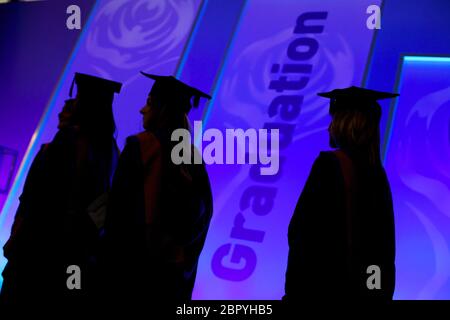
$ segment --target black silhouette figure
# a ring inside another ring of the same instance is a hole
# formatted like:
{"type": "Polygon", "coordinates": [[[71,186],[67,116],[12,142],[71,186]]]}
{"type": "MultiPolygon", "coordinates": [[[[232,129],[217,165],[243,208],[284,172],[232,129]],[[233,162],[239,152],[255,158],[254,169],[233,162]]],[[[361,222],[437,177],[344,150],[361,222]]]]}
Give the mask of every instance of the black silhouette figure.
{"type": "Polygon", "coordinates": [[[24,305],[38,301],[52,303],[66,298],[70,301],[78,301],[89,292],[88,283],[89,275],[88,264],[98,242],[98,229],[88,214],[87,209],[89,205],[109,190],[112,177],[118,158],[118,150],[114,136],[115,128],[112,107],[114,93],[120,92],[121,84],[76,72],[70,93],[71,97],[74,83],[77,83],[77,98],[67,100],[59,117],[58,131],[51,142],[42,146],[28,173],[10,237],[4,247],[4,255],[9,260],[3,273],[4,280],[1,295],[6,304],[24,305]],[[67,268],[71,265],[77,265],[81,270],[81,290],[69,290],[67,283],[67,268]]]}
{"type": "Polygon", "coordinates": [[[147,99],[146,105],[141,110],[145,131],[135,136],[129,137],[120,159],[113,183],[110,205],[105,224],[105,240],[107,267],[105,285],[108,293],[112,293],[123,302],[123,298],[147,303],[151,301],[166,301],[173,302],[190,300],[196,276],[198,260],[204,244],[212,214],[212,197],[208,175],[204,164],[193,164],[193,157],[196,149],[190,144],[192,160],[191,164],[174,164],[171,158],[171,152],[175,142],[171,141],[172,132],[180,128],[189,129],[187,115],[193,104],[196,108],[201,97],[212,98],[200,91],[187,85],[171,76],[159,76],[142,73],[155,81],[147,99]]]}
{"type": "Polygon", "coordinates": [[[381,107],[376,101],[380,99],[391,98],[398,95],[354,87],[344,88],[318,94],[330,99],[330,113],[332,120],[329,129],[331,147],[338,148],[334,151],[322,152],[315,161],[290,223],[288,235],[289,251],[284,300],[291,301],[320,299],[347,300],[357,299],[370,300],[392,300],[395,284],[395,243],[393,206],[389,184],[380,157],[380,147],[379,126],[381,115],[381,107]],[[376,278],[369,278],[376,273],[369,267],[374,265],[379,267],[379,284],[376,278]]]}

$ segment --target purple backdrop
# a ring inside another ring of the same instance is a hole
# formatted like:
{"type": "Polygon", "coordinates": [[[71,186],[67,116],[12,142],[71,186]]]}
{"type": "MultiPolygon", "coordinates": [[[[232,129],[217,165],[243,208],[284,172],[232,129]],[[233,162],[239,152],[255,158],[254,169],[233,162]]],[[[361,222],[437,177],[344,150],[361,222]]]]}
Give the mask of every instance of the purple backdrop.
{"type": "MultiPolygon", "coordinates": [[[[201,257],[194,294],[195,299],[278,299],[282,296],[287,254],[287,226],[314,159],[321,150],[328,149],[327,129],[329,121],[327,101],[316,96],[318,92],[362,83],[374,32],[366,28],[366,8],[381,1],[352,1],[236,0],[224,2],[220,0],[105,0],[98,1],[90,17],[83,8],[83,31],[65,69],[64,64],[79,33],[67,33],[69,40],[56,41],[45,49],[31,36],[18,36],[34,24],[28,19],[0,42],[2,66],[14,65],[21,56],[26,63],[10,68],[0,82],[3,106],[0,110],[0,144],[18,150],[20,160],[30,140],[30,145],[0,218],[0,246],[8,238],[17,203],[30,162],[41,144],[50,140],[55,132],[57,115],[67,95],[74,71],[90,73],[123,82],[125,87],[114,103],[120,147],[127,136],[141,130],[141,118],[138,111],[143,104],[152,83],[138,74],[140,70],[163,74],[174,74],[214,96],[213,100],[192,114],[190,120],[203,119],[205,128],[279,128],[281,133],[280,172],[274,176],[258,176],[258,166],[242,165],[208,165],[213,190],[215,211],[205,247],[201,257]],[[47,107],[39,127],[34,131],[45,106],[47,107]],[[37,105],[30,113],[30,100],[37,105]],[[35,58],[48,51],[48,57],[35,58]]],[[[404,61],[397,90],[401,92],[388,139],[390,143],[386,164],[394,195],[397,232],[397,275],[396,298],[448,299],[450,295],[449,212],[450,177],[448,173],[450,129],[449,116],[449,59],[410,58],[404,61]]],[[[392,34],[404,37],[403,24],[419,20],[403,11],[399,23],[396,7],[382,17],[390,17],[375,47],[379,57],[367,80],[371,88],[390,90],[384,82],[389,73],[393,74],[399,48],[391,50],[398,41],[392,34]],[[390,54],[390,64],[385,64],[386,51],[390,54]]],[[[47,37],[54,28],[45,23],[45,15],[33,13],[42,23],[47,37]]],[[[418,51],[415,38],[407,41],[409,50],[418,51]]],[[[425,23],[432,25],[433,21],[422,21],[417,28],[422,31],[425,23]]],[[[61,27],[56,38],[69,31],[61,27]]],[[[60,23],[64,24],[66,15],[62,14],[60,23]]],[[[6,261],[1,257],[0,271],[6,261]]],[[[0,22],[13,21],[15,17],[0,22]]]]}
{"type": "Polygon", "coordinates": [[[449,299],[450,289],[450,114],[450,58],[417,57],[408,56],[403,59],[403,64],[398,89],[401,95],[394,111],[395,119],[387,151],[386,168],[393,192],[396,229],[397,253],[396,259],[397,273],[396,299],[449,299]]]}

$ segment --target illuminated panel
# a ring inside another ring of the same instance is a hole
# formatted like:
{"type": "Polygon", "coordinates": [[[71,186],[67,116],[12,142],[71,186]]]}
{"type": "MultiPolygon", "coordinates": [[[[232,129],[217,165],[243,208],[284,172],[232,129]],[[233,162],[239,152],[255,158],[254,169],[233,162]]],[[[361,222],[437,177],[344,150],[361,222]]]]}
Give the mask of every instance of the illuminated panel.
{"type": "Polygon", "coordinates": [[[17,159],[17,151],[1,146],[0,147],[0,194],[4,194],[8,192],[11,184],[15,166],[17,159]]]}
{"type": "MultiPolygon", "coordinates": [[[[145,102],[152,82],[139,74],[140,70],[160,74],[174,74],[195,21],[201,19],[201,6],[205,3],[200,0],[153,1],[119,0],[103,0],[96,3],[88,20],[83,27],[83,31],[38,127],[32,138],[0,217],[0,246],[4,244],[9,237],[11,225],[18,205],[18,198],[23,187],[24,181],[32,160],[42,144],[51,140],[56,132],[58,115],[68,94],[74,73],[81,72],[95,75],[123,82],[122,93],[115,98],[114,107],[116,121],[118,129],[118,142],[121,148],[127,136],[142,131],[142,118],[139,112],[145,102]]],[[[3,270],[6,260],[0,254],[0,270],[3,270]]]]}
{"type": "Polygon", "coordinates": [[[450,58],[438,57],[405,56],[397,90],[401,94],[395,107],[387,152],[386,167],[394,199],[397,252],[396,258],[397,278],[395,298],[400,299],[450,299],[450,119],[450,58]]]}
{"type": "Polygon", "coordinates": [[[282,136],[280,170],[277,175],[261,177],[257,173],[259,168],[255,165],[209,165],[208,170],[212,184],[214,199],[214,214],[207,240],[200,262],[194,296],[197,299],[280,299],[284,292],[284,281],[287,259],[287,228],[298,198],[313,162],[321,150],[328,149],[327,129],[329,124],[328,103],[325,99],[317,97],[315,93],[341,87],[361,84],[373,34],[372,30],[366,29],[367,7],[381,1],[311,1],[249,0],[247,4],[221,72],[218,76],[214,96],[204,117],[205,128],[217,128],[224,132],[226,128],[240,128],[244,129],[270,127],[279,128],[282,136]],[[276,101],[300,101],[299,113],[285,106],[282,117],[276,101]],[[295,89],[282,91],[279,86],[283,75],[287,80],[298,82],[292,85],[295,89]],[[310,19],[302,26],[303,22],[296,23],[299,17],[310,19]],[[265,196],[267,201],[255,200],[255,195],[265,196]],[[274,99],[284,95],[290,95],[295,97],[274,99]]]}

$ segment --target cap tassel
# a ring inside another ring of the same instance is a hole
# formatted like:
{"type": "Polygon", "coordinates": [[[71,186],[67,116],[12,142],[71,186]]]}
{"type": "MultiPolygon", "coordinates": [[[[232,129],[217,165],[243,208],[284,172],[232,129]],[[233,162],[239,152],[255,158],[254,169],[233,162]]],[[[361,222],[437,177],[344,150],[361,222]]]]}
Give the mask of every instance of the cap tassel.
{"type": "Polygon", "coordinates": [[[73,90],[75,82],[75,76],[73,80],[74,81],[72,81],[69,93],[69,96],[72,97],[73,90]]]}

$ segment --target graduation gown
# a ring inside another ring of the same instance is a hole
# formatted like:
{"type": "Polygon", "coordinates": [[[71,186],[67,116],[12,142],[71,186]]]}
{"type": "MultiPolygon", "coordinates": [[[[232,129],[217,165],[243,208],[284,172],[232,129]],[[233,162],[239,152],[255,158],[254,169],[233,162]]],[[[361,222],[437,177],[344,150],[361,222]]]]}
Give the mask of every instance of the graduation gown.
{"type": "Polygon", "coordinates": [[[367,299],[384,300],[392,299],[395,285],[395,242],[394,219],[391,192],[385,172],[381,165],[371,167],[360,157],[339,150],[332,152],[321,152],[315,162],[299,199],[294,213],[290,222],[288,234],[289,250],[284,300],[324,299],[337,300],[367,299]],[[368,289],[367,282],[373,271],[368,272],[367,268],[372,265],[379,266],[381,273],[381,289],[368,289]]]}
{"type": "Polygon", "coordinates": [[[112,186],[110,207],[106,218],[105,231],[106,273],[109,277],[106,281],[107,294],[111,294],[120,300],[125,297],[141,301],[190,301],[196,276],[198,260],[204,244],[212,215],[212,198],[209,179],[204,165],[174,165],[170,158],[170,146],[166,146],[160,141],[168,141],[151,132],[144,132],[136,136],[129,137],[120,158],[112,186]]]}
{"type": "Polygon", "coordinates": [[[115,140],[111,137],[111,158],[98,153],[93,146],[86,141],[75,128],[67,128],[58,131],[51,143],[42,146],[35,158],[27,176],[10,237],[4,247],[4,254],[8,261],[3,274],[2,298],[8,303],[19,304],[44,300],[48,302],[65,297],[87,293],[88,264],[98,240],[98,231],[88,215],[86,210],[90,203],[109,190],[112,174],[119,155],[115,140]],[[78,265],[81,269],[82,291],[69,291],[66,284],[68,276],[66,268],[70,265],[78,265]]]}

